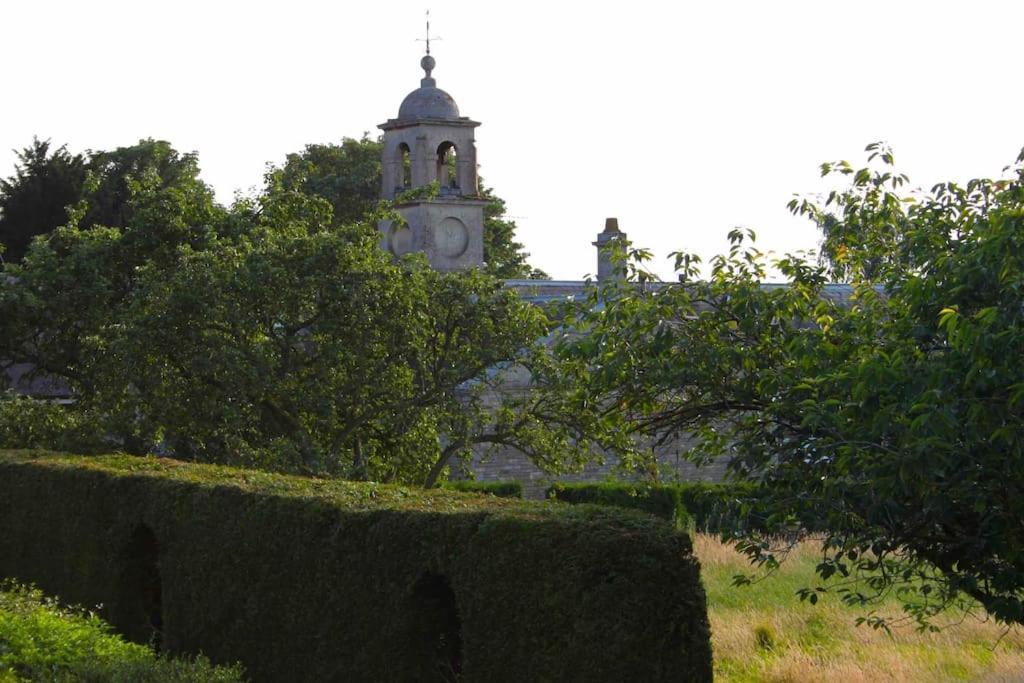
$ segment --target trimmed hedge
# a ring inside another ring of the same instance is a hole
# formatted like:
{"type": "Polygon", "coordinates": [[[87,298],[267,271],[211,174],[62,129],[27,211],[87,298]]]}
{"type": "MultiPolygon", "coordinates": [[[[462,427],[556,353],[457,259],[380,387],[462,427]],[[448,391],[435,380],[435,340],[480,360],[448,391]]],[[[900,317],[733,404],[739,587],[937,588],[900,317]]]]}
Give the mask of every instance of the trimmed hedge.
{"type": "Polygon", "coordinates": [[[458,491],[493,495],[498,497],[523,498],[523,488],[521,483],[517,481],[499,481],[493,482],[469,480],[444,481],[442,488],[458,491]]]}
{"type": "Polygon", "coordinates": [[[8,583],[0,583],[0,681],[36,681],[57,682],[102,681],[106,683],[239,683],[244,680],[240,667],[214,667],[202,656],[193,661],[160,657],[146,646],[127,642],[112,632],[111,627],[94,614],[78,609],[61,607],[54,599],[45,597],[37,590],[8,583]]]}
{"type": "Polygon", "coordinates": [[[443,491],[321,480],[131,456],[82,457],[0,451],[0,574],[32,582],[77,604],[104,604],[103,616],[129,638],[144,643],[156,637],[165,651],[207,654],[215,663],[240,661],[256,681],[710,681],[712,669],[705,596],[688,537],[659,520],[630,511],[592,506],[562,506],[443,491]]]}
{"type": "Polygon", "coordinates": [[[690,518],[682,503],[678,489],[674,487],[628,483],[610,482],[601,483],[555,484],[547,489],[547,497],[574,504],[587,503],[640,510],[671,522],[679,528],[687,528],[690,518]]]}
{"type": "Polygon", "coordinates": [[[690,513],[694,521],[695,528],[703,531],[714,532],[743,529],[762,530],[766,529],[764,518],[751,509],[759,488],[757,484],[750,482],[687,482],[674,485],[679,490],[682,503],[690,513]]]}
{"type": "Polygon", "coordinates": [[[697,530],[715,532],[739,528],[762,529],[764,525],[757,516],[743,513],[743,505],[754,498],[758,489],[757,484],[726,482],[722,483],[696,482],[660,485],[620,482],[574,484],[558,483],[547,489],[547,497],[570,503],[588,503],[637,509],[673,522],[682,529],[691,525],[697,530]]]}

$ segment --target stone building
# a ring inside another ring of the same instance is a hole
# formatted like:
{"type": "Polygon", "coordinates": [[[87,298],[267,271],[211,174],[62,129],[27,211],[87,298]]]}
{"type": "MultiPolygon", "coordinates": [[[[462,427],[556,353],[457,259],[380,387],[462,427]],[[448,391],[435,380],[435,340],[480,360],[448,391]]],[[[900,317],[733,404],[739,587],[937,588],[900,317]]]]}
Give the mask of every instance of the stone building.
{"type": "Polygon", "coordinates": [[[403,100],[397,117],[378,126],[383,132],[382,198],[393,201],[407,225],[381,222],[382,246],[396,256],[411,252],[424,252],[433,267],[442,271],[471,268],[483,264],[483,210],[486,202],[479,198],[474,129],[481,124],[461,115],[454,99],[438,87],[432,75],[436,62],[428,53],[420,62],[425,74],[420,86],[403,100]]]}
{"type": "MultiPolygon", "coordinates": [[[[481,124],[461,115],[453,96],[437,87],[432,74],[437,62],[428,54],[420,61],[425,73],[420,86],[403,100],[397,117],[378,126],[384,133],[382,198],[394,201],[408,226],[381,223],[382,246],[396,256],[417,250],[424,253],[437,270],[449,271],[483,266],[483,205],[477,191],[477,152],[473,131],[481,124]],[[436,188],[435,197],[428,189],[436,188]]],[[[539,495],[550,482],[548,477],[521,452],[508,448],[476,456],[471,467],[476,480],[519,480],[529,495],[539,495]]],[[[663,447],[656,455],[659,465],[659,476],[668,480],[720,480],[724,473],[724,461],[698,468],[683,457],[688,444],[678,442],[663,447]]],[[[514,279],[506,281],[506,286],[515,289],[524,299],[539,305],[582,295],[588,282],[514,279]]],[[[627,240],[616,218],[608,218],[594,241],[597,281],[617,276],[607,246],[617,240],[627,240]]],[[[589,466],[583,473],[557,477],[561,481],[595,481],[614,475],[615,459],[607,458],[605,464],[589,466]]],[[[510,374],[504,383],[504,392],[529,392],[531,379],[525,371],[510,374]]],[[[826,286],[825,296],[842,303],[850,299],[850,286],[835,284],[826,286]]],[[[764,284],[766,288],[786,285],[764,284]]]]}
{"type": "MultiPolygon", "coordinates": [[[[437,86],[432,74],[437,62],[429,53],[420,61],[425,73],[419,88],[408,94],[400,105],[398,116],[383,123],[382,198],[394,201],[407,226],[381,222],[381,246],[396,256],[411,252],[422,252],[437,270],[450,271],[483,266],[483,201],[479,200],[477,182],[477,153],[473,131],[481,124],[461,115],[454,98],[437,86]]],[[[519,480],[529,495],[539,495],[550,481],[524,454],[510,447],[475,456],[472,469],[477,480],[519,480]]],[[[584,294],[587,282],[514,279],[505,282],[525,299],[538,305],[584,294]]],[[[681,456],[686,444],[679,443],[658,454],[662,475],[687,480],[713,480],[721,478],[722,467],[697,468],[681,456]]],[[[616,218],[609,218],[594,242],[597,280],[616,276],[607,246],[617,240],[626,240],[616,218]]],[[[615,461],[611,457],[603,465],[591,465],[582,473],[558,478],[563,481],[600,480],[613,474],[615,461]]],[[[506,377],[502,390],[512,392],[529,392],[530,377],[523,371],[506,377]]]]}
{"type": "MultiPolygon", "coordinates": [[[[381,197],[393,201],[405,224],[380,223],[381,247],[397,256],[412,252],[423,252],[433,267],[441,271],[454,271],[484,266],[483,231],[485,201],[479,197],[474,132],[480,123],[462,115],[453,97],[437,86],[432,74],[437,62],[428,54],[420,61],[425,73],[418,88],[409,93],[402,102],[397,117],[380,124],[383,136],[381,197]]],[[[529,495],[539,495],[551,481],[522,452],[509,448],[478,454],[472,464],[473,476],[480,480],[519,480],[529,495]]],[[[0,389],[9,388],[20,394],[61,402],[73,402],[73,396],[64,383],[30,373],[31,366],[23,364],[0,368],[0,389]]],[[[527,301],[540,305],[582,295],[589,284],[584,281],[511,279],[504,283],[527,301]]],[[[682,456],[688,445],[680,441],[656,453],[662,479],[717,480],[723,475],[724,463],[697,468],[682,456]]],[[[597,280],[617,276],[606,246],[617,240],[627,240],[616,219],[609,217],[594,243],[597,280]]],[[[600,480],[614,474],[615,459],[609,457],[603,465],[591,465],[582,473],[558,477],[562,481],[600,480]]],[[[524,371],[508,371],[502,391],[530,392],[530,376],[524,371]]],[[[842,301],[849,297],[849,287],[831,284],[825,295],[842,301]]]]}

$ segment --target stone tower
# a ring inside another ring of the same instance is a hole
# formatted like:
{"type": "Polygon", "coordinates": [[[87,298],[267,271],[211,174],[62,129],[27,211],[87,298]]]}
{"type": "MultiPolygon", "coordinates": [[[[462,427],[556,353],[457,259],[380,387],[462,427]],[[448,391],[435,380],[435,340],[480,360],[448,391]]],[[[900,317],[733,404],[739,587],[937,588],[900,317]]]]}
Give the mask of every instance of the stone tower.
{"type": "Polygon", "coordinates": [[[479,198],[474,130],[480,124],[460,115],[457,105],[450,95],[437,87],[431,75],[436,63],[429,53],[420,61],[425,74],[420,87],[409,94],[401,104],[397,117],[378,126],[384,133],[382,168],[382,198],[394,201],[407,225],[385,221],[380,224],[383,247],[396,256],[411,252],[424,252],[433,268],[443,271],[465,269],[483,265],[483,208],[487,203],[479,198]],[[436,196],[429,190],[435,182],[437,186],[436,196]]]}

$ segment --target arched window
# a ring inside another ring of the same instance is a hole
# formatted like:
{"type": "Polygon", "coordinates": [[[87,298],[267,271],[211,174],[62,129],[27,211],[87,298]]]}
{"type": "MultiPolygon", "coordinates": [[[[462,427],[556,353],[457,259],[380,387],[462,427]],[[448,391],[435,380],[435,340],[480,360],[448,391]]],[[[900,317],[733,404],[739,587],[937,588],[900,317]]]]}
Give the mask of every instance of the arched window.
{"type": "Polygon", "coordinates": [[[436,177],[441,188],[447,188],[456,189],[459,187],[457,173],[457,149],[454,143],[445,141],[437,148],[437,170],[436,177]]]}
{"type": "Polygon", "coordinates": [[[400,143],[398,147],[398,159],[400,163],[400,188],[405,189],[411,188],[412,183],[412,177],[410,155],[410,147],[405,143],[400,143]]]}

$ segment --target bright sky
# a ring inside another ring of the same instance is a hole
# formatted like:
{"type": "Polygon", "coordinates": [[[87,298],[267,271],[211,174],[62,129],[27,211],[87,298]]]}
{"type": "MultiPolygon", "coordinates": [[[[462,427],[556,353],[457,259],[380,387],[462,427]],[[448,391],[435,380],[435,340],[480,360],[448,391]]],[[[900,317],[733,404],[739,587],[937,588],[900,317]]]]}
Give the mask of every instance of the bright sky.
{"type": "MultiPolygon", "coordinates": [[[[455,96],[462,114],[483,122],[476,135],[481,173],[505,200],[533,263],[557,278],[574,279],[596,270],[593,242],[606,216],[616,216],[635,244],[654,249],[662,275],[669,275],[667,252],[681,249],[709,256],[726,248],[725,233],[735,225],[756,229],[761,247],[782,252],[815,247],[815,228],[789,215],[784,206],[793,194],[819,192],[818,163],[839,158],[861,161],[865,144],[882,139],[894,146],[898,165],[918,184],[1000,174],[1024,145],[1024,95],[1020,75],[1020,30],[1024,23],[1024,3],[1018,1],[674,2],[504,2],[434,0],[431,10],[437,85],[455,96]]],[[[144,136],[167,139],[181,151],[198,151],[204,176],[224,202],[259,185],[265,166],[310,143],[377,133],[376,125],[395,116],[404,96],[419,85],[425,2],[222,1],[0,0],[0,63],[3,67],[0,107],[0,177],[13,173],[15,154],[37,135],[80,151],[132,144],[144,136]]]]}

